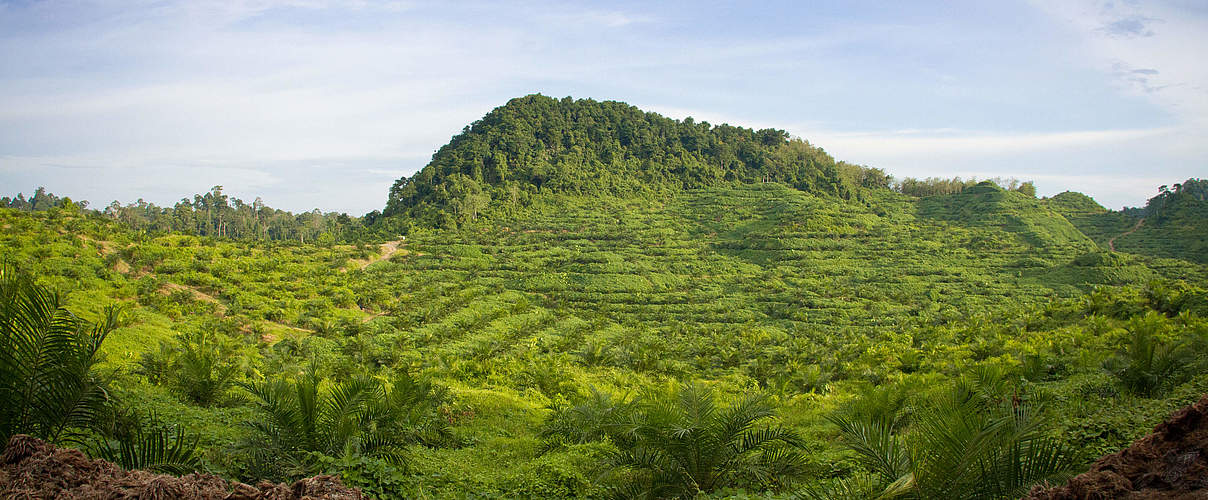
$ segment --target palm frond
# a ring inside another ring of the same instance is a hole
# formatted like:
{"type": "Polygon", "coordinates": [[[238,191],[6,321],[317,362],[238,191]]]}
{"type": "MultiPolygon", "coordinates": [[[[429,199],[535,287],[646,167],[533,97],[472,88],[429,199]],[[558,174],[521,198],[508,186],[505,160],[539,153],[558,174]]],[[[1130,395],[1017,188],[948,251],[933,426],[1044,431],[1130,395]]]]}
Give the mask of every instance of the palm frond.
{"type": "Polygon", "coordinates": [[[188,437],[181,427],[169,428],[161,426],[155,416],[151,416],[147,422],[138,422],[132,431],[123,432],[115,436],[94,440],[88,447],[90,455],[115,463],[126,469],[138,469],[169,474],[181,475],[196,471],[201,469],[200,459],[196,451],[198,440],[196,436],[188,437]]]}
{"type": "Polygon", "coordinates": [[[109,332],[118,327],[120,308],[106,308],[102,321],[92,326],[64,308],[58,295],[36,284],[32,276],[17,269],[9,262],[0,265],[0,396],[6,403],[0,411],[0,438],[7,440],[12,434],[20,432],[55,441],[66,435],[68,429],[89,427],[94,424],[101,409],[109,401],[104,382],[91,371],[99,359],[99,349],[109,332]]]}
{"type": "Polygon", "coordinates": [[[907,449],[900,436],[894,432],[890,423],[880,420],[867,420],[847,415],[832,415],[829,420],[840,428],[844,442],[859,455],[868,468],[887,481],[892,481],[908,473],[912,467],[912,461],[907,449]]]}

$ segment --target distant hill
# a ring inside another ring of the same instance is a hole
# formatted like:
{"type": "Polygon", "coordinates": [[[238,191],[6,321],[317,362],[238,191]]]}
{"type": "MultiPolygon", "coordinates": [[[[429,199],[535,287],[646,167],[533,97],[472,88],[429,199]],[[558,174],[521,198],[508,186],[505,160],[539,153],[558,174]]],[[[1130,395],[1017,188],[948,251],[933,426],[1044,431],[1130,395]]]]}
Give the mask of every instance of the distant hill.
{"type": "Polygon", "coordinates": [[[1105,250],[1112,250],[1151,256],[1181,259],[1208,264],[1208,180],[1189,179],[1171,188],[1160,186],[1159,194],[1148,200],[1144,209],[1130,209],[1120,212],[1107,210],[1082,193],[1065,192],[1042,201],[1046,206],[1062,215],[1105,250]]]}
{"type": "Polygon", "coordinates": [[[1099,214],[1108,212],[1108,210],[1092,198],[1082,193],[1069,191],[1065,191],[1050,198],[1047,198],[1043,201],[1052,209],[1066,215],[1093,214],[1099,214]]]}
{"type": "Polygon", "coordinates": [[[1198,179],[1189,179],[1182,183],[1174,185],[1172,190],[1162,186],[1158,195],[1149,200],[1144,210],[1144,221],[1134,232],[1115,241],[1116,250],[1135,253],[1183,259],[1201,263],[1208,263],[1208,180],[1198,179]]]}
{"type": "Polygon", "coordinates": [[[1080,254],[1100,250],[1208,262],[1208,182],[1192,179],[1164,190],[1143,209],[1112,212],[1084,193],[1066,192],[1038,201],[1030,182],[1008,190],[999,182],[952,179],[905,179],[895,185],[884,171],[835,160],[822,149],[777,129],[755,129],[668,118],[621,102],[549,97],[538,94],[515,98],[468,126],[434,154],[431,162],[413,176],[398,179],[392,187],[383,213],[366,216],[366,223],[391,232],[407,232],[411,227],[452,228],[476,221],[481,215],[497,221],[515,217],[540,196],[553,194],[663,199],[688,190],[739,184],[778,183],[809,195],[862,202],[884,217],[887,208],[872,207],[892,189],[917,199],[913,211],[919,217],[961,226],[1002,229],[1010,238],[974,243],[989,248],[1023,244],[1034,247],[1061,247],[1080,254]]]}
{"type": "Polygon", "coordinates": [[[1023,238],[1033,246],[1047,246],[1051,245],[1066,246],[1085,251],[1092,250],[1095,246],[1091,240],[1057,212],[1042,204],[1036,199],[1017,192],[1008,191],[990,182],[982,182],[955,194],[923,198],[918,205],[918,213],[924,217],[950,221],[976,227],[999,228],[1023,238]]]}
{"type": "Polygon", "coordinates": [[[399,179],[391,189],[384,216],[404,214],[418,220],[446,225],[477,218],[485,209],[519,203],[530,194],[541,192],[585,194],[633,195],[673,189],[696,188],[727,182],[780,182],[806,192],[851,199],[863,187],[887,187],[890,179],[881,171],[838,162],[823,150],[774,128],[759,130],[687,120],[675,120],[616,101],[556,99],[538,94],[513,99],[469,126],[436,152],[428,165],[412,177],[399,179]]]}

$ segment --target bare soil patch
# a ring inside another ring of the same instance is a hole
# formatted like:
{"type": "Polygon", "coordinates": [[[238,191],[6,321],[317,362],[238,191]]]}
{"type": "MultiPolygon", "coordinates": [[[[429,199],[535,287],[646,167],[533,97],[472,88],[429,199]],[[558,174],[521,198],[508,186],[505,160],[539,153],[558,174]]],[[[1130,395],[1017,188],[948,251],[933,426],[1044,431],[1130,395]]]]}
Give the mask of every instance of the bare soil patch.
{"type": "Polygon", "coordinates": [[[228,480],[209,474],[191,474],[181,477],[158,474],[146,471],[127,471],[110,462],[90,459],[78,450],[57,447],[30,436],[18,435],[12,437],[0,459],[0,498],[55,499],[225,499],[233,500],[364,499],[359,490],[346,487],[336,476],[318,476],[297,481],[292,484],[261,482],[255,486],[228,480]]]}
{"type": "Polygon", "coordinates": [[[1196,403],[1181,410],[1155,428],[1153,433],[1135,442],[1129,447],[1117,453],[1105,456],[1094,463],[1088,472],[1074,477],[1065,486],[1037,486],[1027,495],[1026,500],[1158,499],[1208,499],[1208,394],[1196,403]]]}
{"type": "Polygon", "coordinates": [[[405,245],[402,240],[395,240],[384,243],[380,245],[380,255],[366,260],[354,260],[350,262],[358,269],[364,269],[370,265],[388,259],[401,250],[401,247],[405,245]]]}

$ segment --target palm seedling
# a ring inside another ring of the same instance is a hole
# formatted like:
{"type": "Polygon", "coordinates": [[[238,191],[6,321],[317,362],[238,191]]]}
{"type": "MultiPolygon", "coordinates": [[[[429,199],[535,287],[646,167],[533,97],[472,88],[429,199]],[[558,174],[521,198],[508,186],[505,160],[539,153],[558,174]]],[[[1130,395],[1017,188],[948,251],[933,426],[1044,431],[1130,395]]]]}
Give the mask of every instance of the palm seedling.
{"type": "Polygon", "coordinates": [[[162,473],[179,475],[200,470],[201,464],[196,449],[198,441],[197,436],[187,436],[183,428],[176,426],[164,426],[153,414],[145,419],[131,412],[118,410],[114,412],[107,426],[101,430],[101,435],[88,443],[87,450],[91,456],[115,463],[126,469],[139,469],[162,473]]]}

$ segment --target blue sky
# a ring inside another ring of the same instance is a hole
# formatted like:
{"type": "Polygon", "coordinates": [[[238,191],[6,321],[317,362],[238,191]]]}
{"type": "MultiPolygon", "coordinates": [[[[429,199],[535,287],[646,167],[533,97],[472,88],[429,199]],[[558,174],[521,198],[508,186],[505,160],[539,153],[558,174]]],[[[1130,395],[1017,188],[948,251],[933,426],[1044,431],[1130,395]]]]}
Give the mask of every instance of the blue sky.
{"type": "Polygon", "coordinates": [[[1110,208],[1143,204],[1158,186],[1208,174],[1208,66],[1201,61],[1208,42],[1208,3],[1198,1],[698,2],[392,2],[311,0],[38,2],[0,1],[0,195],[39,187],[98,205],[141,198],[165,205],[218,184],[247,201],[259,195],[271,206],[294,210],[325,209],[361,214],[383,206],[390,183],[423,167],[434,151],[465,125],[513,97],[531,93],[621,100],[668,116],[788,130],[842,159],[885,169],[895,176],[1013,177],[1035,181],[1042,196],[1070,189],[1088,193],[1110,208]]]}

